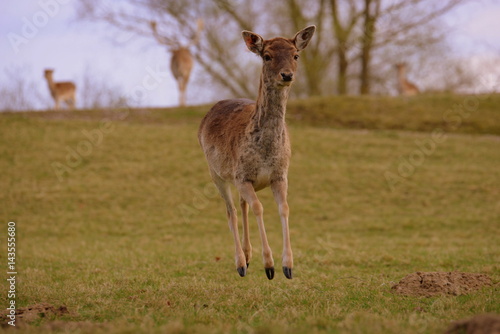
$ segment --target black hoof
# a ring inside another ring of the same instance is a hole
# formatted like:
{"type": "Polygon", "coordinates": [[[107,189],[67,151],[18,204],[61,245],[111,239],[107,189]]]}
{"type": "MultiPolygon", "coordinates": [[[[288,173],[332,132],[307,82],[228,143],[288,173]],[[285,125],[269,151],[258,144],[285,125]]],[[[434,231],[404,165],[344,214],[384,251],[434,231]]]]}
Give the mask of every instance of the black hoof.
{"type": "Polygon", "coordinates": [[[283,269],[284,274],[288,279],[292,279],[292,268],[289,268],[284,266],[283,269]]]}
{"type": "Polygon", "coordinates": [[[240,276],[243,277],[246,275],[246,268],[244,267],[241,267],[237,268],[237,270],[240,276]]]}
{"type": "Polygon", "coordinates": [[[249,267],[249,263],[246,264],[247,268],[249,267]]]}
{"type": "Polygon", "coordinates": [[[266,275],[269,280],[272,280],[274,277],[274,267],[270,267],[272,268],[265,268],[266,275]]]}

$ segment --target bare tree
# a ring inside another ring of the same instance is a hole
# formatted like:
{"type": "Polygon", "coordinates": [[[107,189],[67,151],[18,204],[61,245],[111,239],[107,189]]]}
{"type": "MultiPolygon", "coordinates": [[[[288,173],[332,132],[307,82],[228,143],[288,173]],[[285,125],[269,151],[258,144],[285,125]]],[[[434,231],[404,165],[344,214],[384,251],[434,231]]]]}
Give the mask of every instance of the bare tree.
{"type": "Polygon", "coordinates": [[[377,33],[376,28],[376,19],[380,16],[381,0],[364,0],[363,19],[363,37],[361,40],[361,56],[360,58],[361,62],[360,85],[360,94],[368,94],[370,90],[370,61],[375,37],[377,33]]]}
{"type": "MultiPolygon", "coordinates": [[[[371,48],[373,50],[363,62],[370,63],[371,59],[371,55],[379,56],[384,53],[384,49],[397,47],[400,55],[405,54],[409,57],[408,61],[414,62],[412,55],[425,55],[425,49],[431,49],[437,45],[445,43],[445,35],[447,31],[440,22],[440,18],[447,13],[470,0],[445,0],[441,1],[423,0],[398,0],[386,5],[382,4],[374,13],[373,17],[376,33],[373,37],[371,48]]],[[[369,84],[360,88],[360,92],[366,94],[370,93],[370,78],[362,77],[361,81],[365,80],[369,84]]],[[[404,62],[408,60],[401,58],[399,62],[404,62]]],[[[365,31],[365,36],[369,36],[369,32],[365,31]]]]}
{"type": "Polygon", "coordinates": [[[44,84],[43,86],[43,90],[40,84],[30,79],[32,77],[31,68],[25,65],[6,68],[3,69],[4,74],[2,82],[0,86],[0,111],[10,111],[33,110],[48,107],[51,103],[49,94],[42,94],[48,92],[44,84]]]}
{"type": "Polygon", "coordinates": [[[458,6],[470,0],[445,0],[441,1],[423,0],[291,0],[283,2],[255,1],[207,0],[164,1],[156,0],[131,0],[103,8],[98,6],[103,0],[89,0],[82,3],[80,12],[83,17],[105,22],[123,31],[150,38],[149,21],[154,20],[163,27],[166,34],[175,34],[186,41],[193,37],[196,18],[203,18],[206,28],[192,56],[200,67],[200,71],[212,87],[217,87],[217,97],[232,96],[251,97],[257,89],[257,63],[240,47],[238,30],[257,30],[269,35],[295,30],[307,24],[314,24],[318,27],[317,38],[310,47],[310,52],[301,58],[303,75],[296,86],[297,95],[309,96],[334,93],[329,83],[336,82],[336,93],[346,94],[355,90],[362,94],[390,92],[395,62],[415,62],[421,57],[427,57],[434,46],[444,42],[445,29],[439,22],[442,16],[458,6]]]}
{"type": "MultiPolygon", "coordinates": [[[[79,4],[80,19],[107,23],[119,30],[128,32],[138,36],[151,38],[150,22],[153,20],[163,27],[162,38],[174,40],[181,44],[188,44],[190,39],[196,34],[196,20],[201,17],[205,23],[205,29],[193,54],[196,63],[202,67],[202,71],[210,78],[211,85],[221,87],[234,96],[250,96],[256,91],[255,82],[248,74],[248,66],[257,68],[257,64],[251,65],[242,62],[238,57],[234,57],[235,50],[245,51],[239,44],[239,33],[231,34],[219,33],[222,27],[227,31],[240,31],[245,29],[254,30],[257,14],[252,14],[256,5],[245,3],[236,7],[232,2],[224,0],[203,1],[199,0],[171,1],[145,0],[130,0],[114,6],[103,6],[101,0],[88,0],[79,4]]],[[[253,74],[258,71],[249,71],[253,74]]]]}
{"type": "Polygon", "coordinates": [[[343,95],[347,93],[347,86],[348,68],[350,63],[348,53],[354,47],[355,43],[353,40],[354,31],[361,17],[361,13],[357,5],[356,1],[351,0],[346,4],[347,8],[345,9],[340,7],[339,1],[335,0],[330,0],[331,12],[333,23],[333,35],[337,44],[337,49],[336,47],[338,64],[337,91],[339,95],[343,95]],[[343,15],[340,13],[348,13],[343,15]]]}
{"type": "MultiPolygon", "coordinates": [[[[290,31],[297,31],[308,24],[316,23],[317,27],[317,31],[314,41],[308,46],[308,52],[302,55],[301,60],[304,70],[304,75],[305,79],[297,83],[298,91],[303,92],[305,96],[309,96],[322,95],[326,93],[324,84],[328,68],[330,68],[334,58],[335,46],[329,41],[330,37],[324,27],[327,22],[326,17],[327,13],[326,10],[328,6],[327,0],[319,0],[315,2],[311,2],[307,7],[297,0],[292,0],[284,2],[285,11],[289,14],[284,17],[282,24],[286,27],[285,21],[291,25],[290,31]]],[[[281,8],[275,8],[275,12],[281,12],[281,8]]]]}
{"type": "Polygon", "coordinates": [[[102,73],[96,73],[88,64],[85,68],[78,87],[79,104],[81,108],[88,109],[110,108],[125,105],[127,101],[127,99],[122,89],[111,81],[106,79],[110,77],[109,75],[102,75],[102,73]]]}

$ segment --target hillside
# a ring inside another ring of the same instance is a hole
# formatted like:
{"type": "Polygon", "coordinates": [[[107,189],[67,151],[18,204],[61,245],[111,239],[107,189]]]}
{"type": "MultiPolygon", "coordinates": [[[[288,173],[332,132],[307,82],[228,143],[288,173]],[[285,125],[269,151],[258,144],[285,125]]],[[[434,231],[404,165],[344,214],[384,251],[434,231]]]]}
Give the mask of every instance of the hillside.
{"type": "MultiPolygon", "coordinates": [[[[289,101],[287,113],[289,124],[298,126],[305,125],[319,127],[351,129],[404,130],[410,131],[429,132],[438,129],[448,132],[500,135],[500,95],[463,96],[457,95],[423,95],[415,98],[384,97],[361,97],[357,96],[339,97],[322,97],[289,101]]],[[[53,119],[65,119],[98,120],[102,119],[123,120],[128,122],[149,123],[196,122],[207,112],[211,105],[202,105],[183,108],[149,108],[109,110],[92,110],[33,112],[22,113],[22,117],[31,117],[53,119]]]]}
{"type": "MultiPolygon", "coordinates": [[[[464,101],[464,97],[424,96],[415,99],[338,97],[291,101],[288,112],[293,153],[289,173],[290,230],[294,255],[294,278],[290,281],[278,270],[275,279],[268,281],[261,261],[261,244],[254,216],[250,214],[250,236],[254,251],[247,277],[240,278],[235,269],[233,240],[227,224],[224,204],[212,183],[196,136],[198,125],[208,107],[120,110],[89,110],[50,112],[0,113],[0,219],[3,231],[2,257],[7,268],[6,231],[14,222],[16,230],[17,298],[19,321],[16,333],[248,333],[430,334],[443,333],[452,321],[486,313],[500,313],[499,269],[500,166],[498,96],[485,97],[468,116],[446,113],[464,101]],[[481,276],[491,283],[468,290],[439,291],[431,296],[398,294],[391,288],[406,277],[421,277],[436,273],[464,272],[467,277],[481,276]],[[441,136],[435,136],[441,126],[441,136]]],[[[269,188],[257,193],[263,205],[266,230],[277,268],[281,267],[282,232],[278,211],[269,188]]],[[[3,292],[0,325],[5,325],[10,284],[5,278],[0,285],[3,292]]]]}

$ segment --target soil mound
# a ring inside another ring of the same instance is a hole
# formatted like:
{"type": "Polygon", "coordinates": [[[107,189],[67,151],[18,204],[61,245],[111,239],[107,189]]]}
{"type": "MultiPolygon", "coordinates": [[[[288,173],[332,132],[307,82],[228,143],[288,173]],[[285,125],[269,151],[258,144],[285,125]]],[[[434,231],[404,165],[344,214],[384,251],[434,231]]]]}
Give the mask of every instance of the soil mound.
{"type": "Polygon", "coordinates": [[[424,296],[429,297],[439,295],[463,295],[479,289],[484,286],[492,286],[492,280],[488,275],[474,273],[452,272],[417,272],[408,275],[397,284],[392,287],[393,292],[403,295],[414,296],[424,296]]]}
{"type": "MultiPolygon", "coordinates": [[[[23,307],[15,310],[15,322],[16,326],[23,324],[30,323],[40,318],[48,317],[53,316],[61,316],[69,313],[67,307],[65,306],[56,307],[50,304],[46,303],[41,303],[26,307],[23,307]]],[[[8,326],[7,322],[11,320],[7,316],[10,314],[8,309],[4,311],[0,312],[0,320],[3,327],[8,326]]]]}
{"type": "Polygon", "coordinates": [[[485,314],[481,315],[478,315],[468,319],[462,320],[457,321],[451,324],[449,328],[446,330],[445,334],[500,334],[500,315],[494,314],[485,314]]]}

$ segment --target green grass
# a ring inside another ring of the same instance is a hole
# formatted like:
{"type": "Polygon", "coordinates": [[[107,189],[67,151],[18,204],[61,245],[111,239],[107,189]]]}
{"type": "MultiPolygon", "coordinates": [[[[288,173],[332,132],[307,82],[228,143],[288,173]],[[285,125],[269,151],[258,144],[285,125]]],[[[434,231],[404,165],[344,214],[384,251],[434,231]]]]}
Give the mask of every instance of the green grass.
{"type": "Polygon", "coordinates": [[[355,129],[384,129],[418,131],[431,131],[437,128],[452,132],[475,134],[491,134],[500,135],[500,95],[459,96],[455,95],[424,95],[417,97],[408,98],[392,97],[381,97],[365,96],[317,98],[294,102],[290,103],[288,110],[289,117],[293,124],[305,124],[324,127],[335,127],[355,129]]]}
{"type": "MultiPolygon", "coordinates": [[[[280,271],[272,282],[267,280],[261,262],[257,224],[250,225],[254,255],[247,278],[240,278],[234,268],[232,240],[225,217],[223,202],[215,193],[195,133],[206,106],[164,110],[94,111],[0,114],[0,186],[1,256],[4,267],[6,221],[17,221],[18,307],[44,302],[57,306],[67,305],[71,314],[56,318],[48,315],[18,332],[151,333],[440,333],[451,321],[484,312],[500,312],[498,284],[500,276],[500,149],[500,96],[483,97],[468,117],[443,121],[443,113],[466,98],[458,96],[425,96],[408,100],[389,98],[333,98],[292,101],[288,109],[293,155],[289,178],[290,225],[295,259],[294,280],[287,280],[280,271]],[[417,271],[455,271],[487,273],[497,285],[464,296],[406,297],[392,294],[390,288],[407,274],[417,271]],[[428,142],[438,127],[448,135],[407,174],[398,172],[401,164],[419,156],[416,142],[428,142]],[[57,178],[53,163],[67,164],[67,153],[76,150],[88,154],[57,178]],[[112,119],[99,145],[89,145],[83,131],[96,131],[102,119],[112,119]],[[386,179],[387,171],[398,178],[391,186],[386,179]]],[[[266,226],[277,267],[281,267],[281,226],[269,189],[258,192],[265,209],[266,226]]],[[[0,303],[7,306],[7,284],[3,279],[0,303]]]]}

